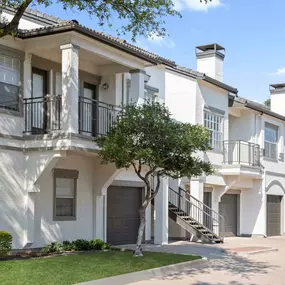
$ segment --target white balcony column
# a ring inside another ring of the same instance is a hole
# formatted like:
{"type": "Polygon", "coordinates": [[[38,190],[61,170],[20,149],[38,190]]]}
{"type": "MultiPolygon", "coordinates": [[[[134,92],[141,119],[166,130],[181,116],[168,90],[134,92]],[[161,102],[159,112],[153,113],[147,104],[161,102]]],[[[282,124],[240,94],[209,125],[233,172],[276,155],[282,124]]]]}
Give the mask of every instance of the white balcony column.
{"type": "Polygon", "coordinates": [[[32,66],[31,62],[32,58],[32,54],[31,54],[27,52],[25,54],[25,58],[23,66],[23,80],[24,88],[23,97],[26,98],[31,98],[32,86],[32,66]]]}
{"type": "Polygon", "coordinates": [[[72,44],[68,44],[61,46],[62,54],[62,131],[69,133],[78,133],[78,107],[79,83],[79,47],[72,44]]]}
{"type": "Polygon", "coordinates": [[[138,102],[140,97],[142,100],[144,97],[145,87],[144,89],[145,82],[145,78],[146,72],[143,70],[138,69],[136,70],[132,70],[130,71],[131,77],[131,81],[129,103],[133,103],[134,104],[138,102]]]}
{"type": "MultiPolygon", "coordinates": [[[[197,178],[192,178],[191,181],[191,185],[190,187],[191,191],[191,195],[200,201],[203,202],[204,190],[204,183],[200,181],[199,177],[197,178]]],[[[192,216],[197,218],[196,219],[201,223],[203,223],[203,215],[201,214],[203,210],[203,208],[202,204],[196,204],[196,207],[192,207],[191,209],[192,213],[192,216]]]]}
{"type": "Polygon", "coordinates": [[[154,229],[154,244],[162,245],[164,244],[168,244],[168,220],[169,216],[168,211],[168,193],[169,189],[168,182],[168,177],[164,177],[166,178],[160,178],[161,180],[160,187],[158,192],[155,198],[154,208],[155,212],[154,229]]]}

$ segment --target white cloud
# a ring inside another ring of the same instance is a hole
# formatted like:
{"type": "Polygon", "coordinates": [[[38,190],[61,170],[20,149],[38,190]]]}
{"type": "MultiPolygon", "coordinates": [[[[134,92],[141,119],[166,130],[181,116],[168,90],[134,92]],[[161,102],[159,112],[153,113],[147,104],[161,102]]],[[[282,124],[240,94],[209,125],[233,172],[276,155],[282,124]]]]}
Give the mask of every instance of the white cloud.
{"type": "Polygon", "coordinates": [[[176,10],[181,11],[187,9],[195,11],[203,11],[205,12],[209,10],[207,9],[214,8],[218,7],[222,5],[223,5],[222,0],[212,0],[205,4],[204,0],[202,2],[199,0],[173,0],[174,6],[176,10]]]}
{"type": "Polygon", "coordinates": [[[174,41],[169,37],[162,37],[155,34],[152,35],[152,36],[148,38],[148,41],[153,44],[161,47],[174,48],[176,45],[174,41]]]}
{"type": "Polygon", "coordinates": [[[279,68],[274,72],[269,74],[271,75],[280,76],[280,75],[284,75],[285,73],[285,67],[281,67],[283,68],[279,68]]]}

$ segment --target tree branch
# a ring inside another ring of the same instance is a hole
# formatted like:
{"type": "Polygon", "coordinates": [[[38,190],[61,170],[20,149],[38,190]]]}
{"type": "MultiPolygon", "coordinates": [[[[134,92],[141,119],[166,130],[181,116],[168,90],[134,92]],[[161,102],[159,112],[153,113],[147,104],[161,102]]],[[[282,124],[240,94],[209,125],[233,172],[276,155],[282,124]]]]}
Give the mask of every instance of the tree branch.
{"type": "Polygon", "coordinates": [[[24,0],[19,6],[17,9],[15,14],[13,18],[7,25],[2,28],[1,29],[0,37],[10,34],[18,28],[20,20],[22,17],[27,8],[32,2],[34,0],[24,0]]]}

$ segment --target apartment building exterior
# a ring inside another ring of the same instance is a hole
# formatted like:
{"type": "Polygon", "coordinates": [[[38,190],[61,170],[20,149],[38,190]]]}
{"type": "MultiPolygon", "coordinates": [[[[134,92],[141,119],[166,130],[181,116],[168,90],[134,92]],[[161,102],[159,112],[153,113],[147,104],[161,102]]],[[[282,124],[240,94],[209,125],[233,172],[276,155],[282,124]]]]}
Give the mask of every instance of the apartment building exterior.
{"type": "Polygon", "coordinates": [[[215,44],[197,47],[196,51],[197,63],[197,71],[181,68],[175,69],[166,67],[166,90],[165,99],[171,111],[178,120],[205,125],[210,130],[212,150],[204,154],[204,159],[211,162],[216,170],[215,174],[207,177],[192,178],[191,181],[181,181],[184,188],[188,186],[191,194],[223,216],[225,220],[225,236],[267,236],[284,234],[284,177],[284,98],[284,84],[274,84],[270,86],[271,102],[271,109],[263,105],[238,96],[237,91],[223,83],[223,66],[225,55],[223,47],[215,44]],[[203,80],[203,73],[207,76],[203,80]],[[217,80],[219,84],[211,79],[217,80]],[[178,105],[177,102],[184,102],[178,105]]]}
{"type": "MultiPolygon", "coordinates": [[[[237,96],[237,90],[223,82],[224,49],[217,44],[197,47],[197,71],[177,66],[174,62],[143,50],[118,39],[89,29],[80,25],[75,21],[64,21],[28,9],[20,23],[20,30],[15,37],[6,36],[0,39],[0,83],[1,89],[0,106],[0,165],[1,169],[0,200],[0,229],[13,233],[13,248],[39,247],[53,241],[100,238],[112,244],[135,243],[139,220],[138,211],[144,192],[144,186],[132,170],[118,170],[112,165],[102,165],[97,153],[99,149],[94,142],[95,135],[106,134],[112,126],[120,105],[139,102],[145,98],[158,98],[168,106],[175,119],[184,122],[204,124],[210,131],[213,150],[201,155],[212,163],[216,170],[213,176],[178,180],[163,179],[160,190],[152,206],[147,209],[145,241],[153,239],[155,244],[166,244],[169,238],[187,238],[187,228],[169,218],[169,188],[173,189],[177,194],[182,186],[194,200],[202,201],[202,207],[209,207],[213,213],[219,213],[225,217],[225,235],[275,235],[284,233],[284,130],[285,113],[280,106],[285,100],[284,85],[272,85],[272,110],[237,96]]],[[[1,17],[11,18],[14,11],[7,9],[2,12],[1,17]]]]}

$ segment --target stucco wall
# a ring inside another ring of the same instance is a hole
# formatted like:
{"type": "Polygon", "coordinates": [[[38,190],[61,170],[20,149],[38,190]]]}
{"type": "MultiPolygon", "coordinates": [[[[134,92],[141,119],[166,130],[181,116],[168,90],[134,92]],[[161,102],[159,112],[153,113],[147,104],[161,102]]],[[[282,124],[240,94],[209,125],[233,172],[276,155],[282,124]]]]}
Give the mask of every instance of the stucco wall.
{"type": "Polygon", "coordinates": [[[4,150],[2,149],[0,153],[0,230],[7,231],[11,233],[13,237],[13,248],[22,248],[26,243],[26,208],[27,196],[24,187],[24,156],[22,152],[16,151],[4,150]]]}
{"type": "Polygon", "coordinates": [[[182,122],[186,123],[190,123],[195,124],[196,102],[196,80],[186,76],[167,70],[165,76],[166,76],[165,87],[166,85],[165,92],[165,103],[168,108],[175,119],[182,122]]]}
{"type": "MultiPolygon", "coordinates": [[[[32,29],[39,28],[44,26],[46,25],[42,24],[37,21],[37,23],[30,20],[28,20],[23,17],[20,21],[19,26],[20,29],[32,29]]],[[[1,17],[2,17],[7,20],[10,21],[13,19],[13,15],[9,13],[5,12],[2,12],[1,17]]]]}
{"type": "Polygon", "coordinates": [[[231,115],[229,117],[229,140],[234,141],[239,140],[243,140],[247,142],[254,142],[255,136],[255,115],[253,112],[249,112],[243,111],[245,112],[241,112],[241,116],[240,117],[236,117],[231,115]]]}
{"type": "Polygon", "coordinates": [[[242,191],[240,197],[240,235],[265,235],[266,231],[266,201],[265,192],[263,186],[263,180],[257,180],[251,189],[247,189],[242,191]]]}
{"type": "Polygon", "coordinates": [[[159,97],[163,100],[165,100],[166,84],[166,80],[165,67],[163,66],[153,66],[151,67],[146,67],[145,69],[147,74],[151,76],[147,84],[148,85],[159,89],[159,97]]]}
{"type": "Polygon", "coordinates": [[[53,221],[53,176],[52,172],[48,172],[42,177],[40,185],[40,192],[38,195],[35,214],[36,219],[35,224],[35,240],[34,247],[42,246],[47,243],[55,241],[72,240],[81,238],[85,239],[89,239],[93,238],[93,228],[94,224],[93,219],[93,177],[94,165],[92,160],[82,156],[71,155],[61,159],[55,166],[55,168],[74,169],[79,171],[79,177],[77,183],[77,215],[75,221],[53,221]]]}

